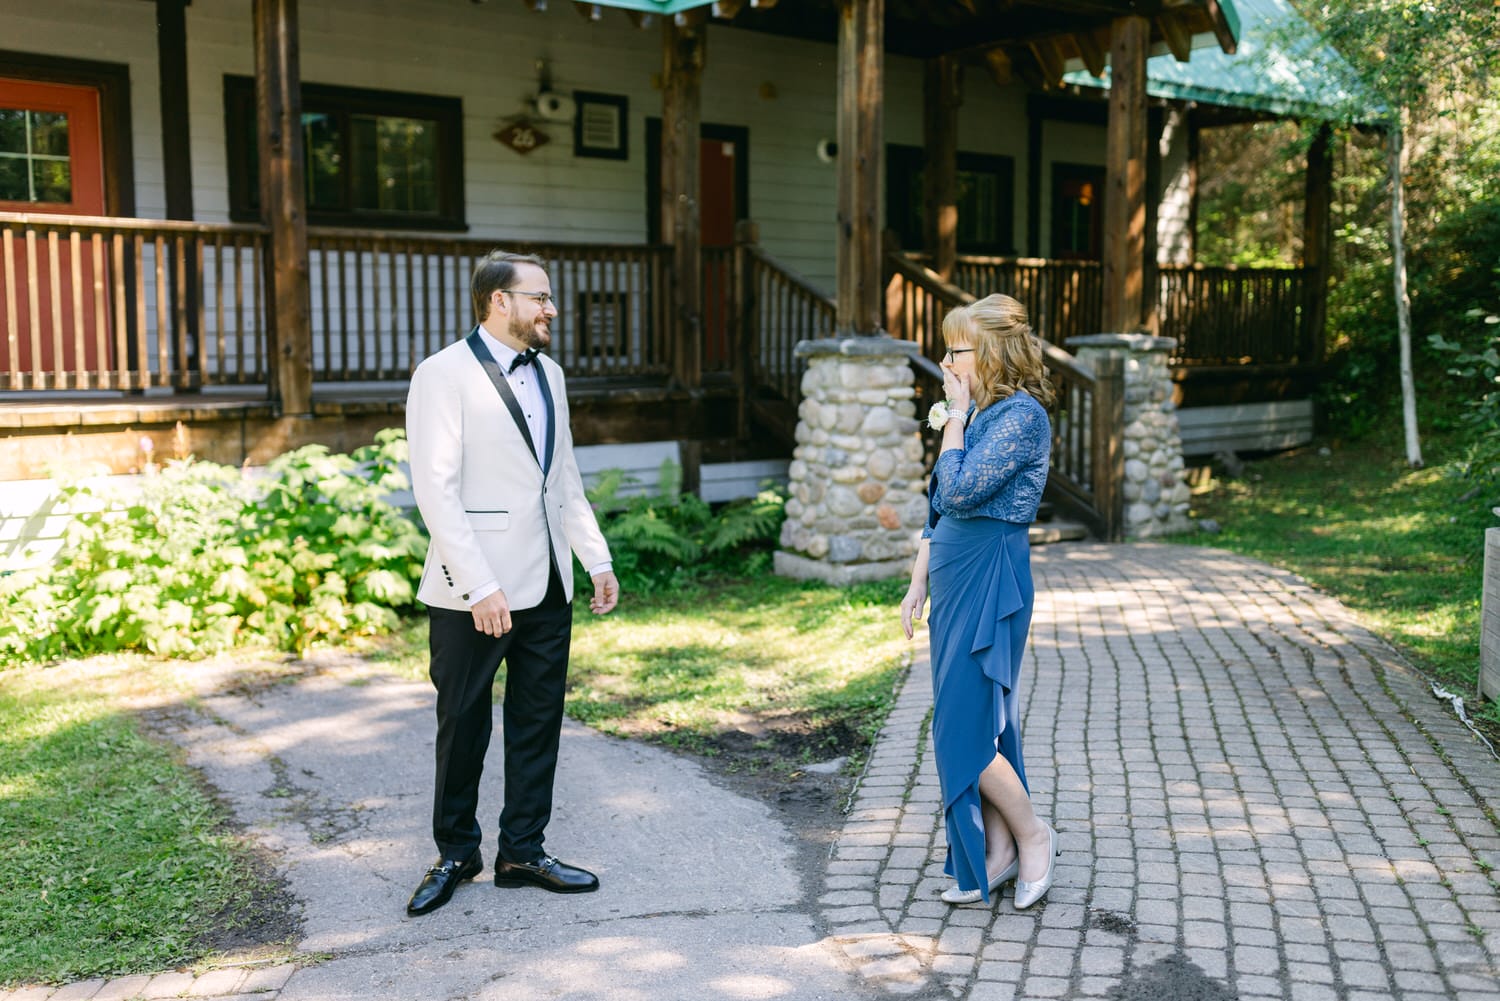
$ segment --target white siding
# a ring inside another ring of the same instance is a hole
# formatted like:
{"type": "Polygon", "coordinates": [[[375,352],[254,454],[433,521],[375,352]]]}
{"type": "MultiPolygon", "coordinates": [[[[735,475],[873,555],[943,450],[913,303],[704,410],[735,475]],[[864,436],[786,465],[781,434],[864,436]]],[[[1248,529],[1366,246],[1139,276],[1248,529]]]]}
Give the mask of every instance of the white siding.
{"type": "MultiPolygon", "coordinates": [[[[299,5],[301,73],[306,82],[462,98],[464,111],[465,213],[473,237],[642,243],[647,234],[645,120],[660,115],[661,22],[637,30],[618,10],[588,23],[568,3],[535,13],[515,1],[479,5],[453,0],[305,0],[299,5]],[[524,156],[491,138],[503,120],[522,112],[537,88],[537,60],[546,59],[555,91],[592,90],[629,98],[629,157],[625,160],[574,157],[570,125],[544,125],[552,141],[524,156]]],[[[707,34],[702,113],[705,122],[746,127],[749,133],[750,211],[767,249],[826,292],[835,286],[836,170],[815,157],[817,143],[836,134],[836,47],[710,24],[707,34]]],[[[8,47],[61,56],[123,62],[130,65],[137,213],[148,218],[164,215],[153,5],[139,0],[0,0],[8,47]]],[[[225,74],[254,75],[252,0],[205,0],[187,7],[194,199],[198,220],[227,221],[228,200],[222,80],[225,74]]],[[[997,87],[983,71],[967,71],[959,119],[960,149],[1014,158],[1014,244],[1026,250],[1027,128],[1024,86],[997,87]]],[[[1048,121],[1043,130],[1040,188],[1042,254],[1050,249],[1051,166],[1055,162],[1104,163],[1104,129],[1094,126],[1048,121]]],[[[885,133],[889,142],[921,144],[922,68],[919,60],[891,56],[887,61],[885,133]]]]}

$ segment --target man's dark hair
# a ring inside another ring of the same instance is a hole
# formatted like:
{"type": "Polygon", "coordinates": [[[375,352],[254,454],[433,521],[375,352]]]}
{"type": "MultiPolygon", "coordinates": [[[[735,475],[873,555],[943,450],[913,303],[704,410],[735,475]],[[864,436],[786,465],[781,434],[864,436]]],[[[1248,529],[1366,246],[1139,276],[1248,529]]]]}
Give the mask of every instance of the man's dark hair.
{"type": "Polygon", "coordinates": [[[534,255],[513,254],[497,249],[485,255],[476,263],[471,280],[471,293],[477,319],[482,322],[488,315],[490,297],[494,291],[513,289],[517,264],[529,264],[545,270],[545,261],[534,255]]]}

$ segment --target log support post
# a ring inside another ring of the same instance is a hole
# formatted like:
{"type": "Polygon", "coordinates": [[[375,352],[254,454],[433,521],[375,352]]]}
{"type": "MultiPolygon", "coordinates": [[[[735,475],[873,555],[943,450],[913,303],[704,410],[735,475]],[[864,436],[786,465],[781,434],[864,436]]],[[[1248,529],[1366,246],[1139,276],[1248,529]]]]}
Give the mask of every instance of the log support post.
{"type": "Polygon", "coordinates": [[[309,270],[300,93],[297,0],[255,0],[253,10],[255,34],[257,113],[262,215],[271,229],[266,266],[270,324],[268,335],[272,397],[278,400],[283,416],[312,414],[312,367],[309,270]]]}
{"type": "Polygon", "coordinates": [[[1147,145],[1146,62],[1150,32],[1150,19],[1140,16],[1119,17],[1112,24],[1111,70],[1106,149],[1106,184],[1102,271],[1103,283],[1103,327],[1110,333],[1138,333],[1144,322],[1145,289],[1147,145]]]}

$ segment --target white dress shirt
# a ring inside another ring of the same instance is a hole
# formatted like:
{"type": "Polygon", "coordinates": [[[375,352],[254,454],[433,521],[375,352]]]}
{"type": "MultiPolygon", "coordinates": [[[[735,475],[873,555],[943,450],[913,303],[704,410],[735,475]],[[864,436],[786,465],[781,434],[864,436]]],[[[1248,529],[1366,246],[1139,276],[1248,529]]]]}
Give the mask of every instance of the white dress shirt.
{"type": "MultiPolygon", "coordinates": [[[[538,361],[511,369],[512,362],[521,353],[501,342],[480,324],[478,328],[479,335],[499,366],[522,409],[539,461],[544,457],[548,415],[543,389],[537,375],[538,361]]],[[[491,580],[469,591],[466,601],[471,608],[485,598],[499,590],[498,582],[491,580]]],[[[612,570],[612,561],[588,569],[591,577],[612,570]]],[[[572,568],[559,568],[560,573],[572,568]]]]}

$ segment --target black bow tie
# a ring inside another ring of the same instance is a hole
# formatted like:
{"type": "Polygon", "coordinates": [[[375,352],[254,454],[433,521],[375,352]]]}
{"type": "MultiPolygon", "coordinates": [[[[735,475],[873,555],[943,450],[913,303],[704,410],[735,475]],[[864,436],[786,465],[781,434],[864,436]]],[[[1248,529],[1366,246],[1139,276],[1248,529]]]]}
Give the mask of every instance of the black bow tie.
{"type": "Polygon", "coordinates": [[[511,363],[508,372],[514,372],[518,367],[534,364],[538,351],[531,349],[517,354],[511,363]]]}

